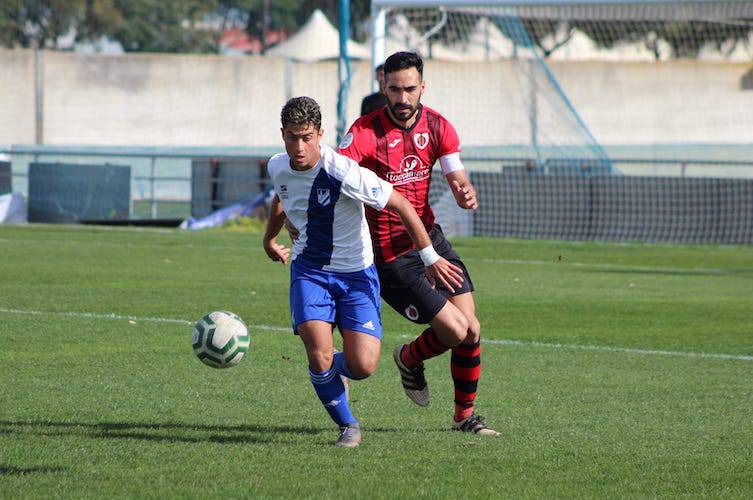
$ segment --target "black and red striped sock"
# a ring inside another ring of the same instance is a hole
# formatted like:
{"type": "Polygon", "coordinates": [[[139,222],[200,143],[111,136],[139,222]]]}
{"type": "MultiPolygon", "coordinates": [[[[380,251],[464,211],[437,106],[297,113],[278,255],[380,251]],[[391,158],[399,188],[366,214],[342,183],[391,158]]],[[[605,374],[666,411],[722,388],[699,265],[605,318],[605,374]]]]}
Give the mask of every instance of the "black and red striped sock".
{"type": "Polygon", "coordinates": [[[460,421],[470,416],[473,412],[473,407],[476,396],[479,377],[481,369],[480,354],[480,343],[478,342],[472,345],[458,345],[452,349],[451,362],[451,372],[454,384],[455,409],[454,416],[455,421],[460,421]]]}
{"type": "Polygon", "coordinates": [[[405,346],[401,352],[401,359],[406,366],[411,367],[418,365],[422,365],[423,361],[442,354],[450,348],[444,345],[438,337],[436,333],[433,329],[429,328],[423,332],[413,341],[405,346]]]}

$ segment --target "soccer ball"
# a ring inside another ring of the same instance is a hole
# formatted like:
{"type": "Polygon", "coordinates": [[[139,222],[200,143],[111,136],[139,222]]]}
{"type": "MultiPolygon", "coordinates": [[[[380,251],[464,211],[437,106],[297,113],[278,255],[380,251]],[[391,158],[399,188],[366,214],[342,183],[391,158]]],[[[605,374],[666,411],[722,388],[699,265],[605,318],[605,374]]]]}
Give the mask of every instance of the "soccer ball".
{"type": "Polygon", "coordinates": [[[243,358],[248,350],[249,344],[249,333],[246,325],[238,316],[231,312],[225,311],[216,311],[205,315],[194,326],[192,337],[192,344],[195,355],[205,364],[215,368],[227,368],[237,365],[243,358]]]}

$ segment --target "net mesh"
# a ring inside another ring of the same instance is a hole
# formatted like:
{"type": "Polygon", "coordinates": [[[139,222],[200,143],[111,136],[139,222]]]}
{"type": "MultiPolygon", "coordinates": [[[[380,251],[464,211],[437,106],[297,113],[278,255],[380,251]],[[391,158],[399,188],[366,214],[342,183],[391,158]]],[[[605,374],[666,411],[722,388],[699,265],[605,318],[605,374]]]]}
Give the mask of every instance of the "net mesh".
{"type": "MultiPolygon", "coordinates": [[[[453,234],[541,237],[630,239],[644,234],[633,228],[657,218],[684,221],[673,214],[691,209],[689,204],[668,205],[688,194],[701,207],[709,200],[726,207],[731,215],[711,220],[727,221],[721,229],[703,230],[708,242],[750,240],[750,188],[744,181],[753,177],[753,44],[751,37],[752,1],[607,2],[558,5],[466,4],[461,7],[403,8],[392,2],[373,0],[386,6],[386,52],[417,48],[425,58],[427,86],[423,101],[450,120],[461,135],[464,165],[478,181],[482,207],[477,214],[458,210],[441,177],[432,184],[431,198],[441,223],[453,234]],[[598,184],[598,179],[636,178],[680,179],[719,179],[732,184],[699,184],[691,190],[650,190],[651,181],[640,185],[645,198],[635,203],[653,207],[652,215],[624,223],[597,213],[581,218],[584,205],[629,214],[636,186],[598,184]],[[614,231],[594,231],[594,220],[612,220],[614,231]],[[525,200],[541,199],[524,210],[503,198],[525,200]]],[[[247,198],[222,187],[226,183],[261,190],[256,177],[259,161],[280,150],[279,111],[288,96],[312,95],[322,106],[326,144],[335,145],[338,88],[337,61],[332,59],[332,29],[315,16],[301,34],[310,34],[300,49],[290,45],[262,56],[238,57],[180,54],[131,54],[111,55],[44,51],[37,60],[31,50],[0,50],[0,147],[0,161],[12,161],[12,191],[29,195],[29,165],[34,162],[126,165],[131,167],[131,218],[182,218],[247,198]],[[219,175],[205,175],[205,163],[219,161],[219,175]],[[34,142],[39,131],[45,146],[21,148],[34,142]],[[34,100],[37,85],[41,92],[41,103],[34,100]]],[[[370,93],[373,75],[367,41],[352,46],[352,75],[346,122],[352,122],[358,115],[361,97],[370,93]]],[[[667,241],[684,241],[677,231],[661,230],[667,241]]]]}
{"type": "Polygon", "coordinates": [[[386,14],[385,51],[416,50],[427,59],[425,103],[433,104],[458,127],[465,149],[465,161],[478,188],[481,208],[470,217],[454,207],[443,180],[435,179],[431,197],[439,221],[451,234],[542,238],[700,242],[753,242],[750,229],[752,165],[744,155],[734,157],[740,164],[725,165],[723,144],[753,144],[753,117],[746,111],[753,103],[745,75],[753,59],[753,3],[723,1],[570,5],[472,5],[419,8],[389,7],[386,14]],[[678,161],[674,164],[654,162],[664,151],[678,161]],[[691,172],[680,158],[696,162],[691,172]],[[689,179],[689,174],[711,179],[689,179]]]}
{"type": "Polygon", "coordinates": [[[466,146],[520,146],[532,156],[605,156],[598,145],[692,143],[748,143],[753,141],[753,119],[742,105],[751,103],[750,78],[744,78],[753,61],[753,3],[720,1],[558,6],[478,6],[387,9],[386,54],[399,50],[416,50],[433,62],[427,71],[427,102],[441,102],[441,111],[460,126],[466,146]]]}

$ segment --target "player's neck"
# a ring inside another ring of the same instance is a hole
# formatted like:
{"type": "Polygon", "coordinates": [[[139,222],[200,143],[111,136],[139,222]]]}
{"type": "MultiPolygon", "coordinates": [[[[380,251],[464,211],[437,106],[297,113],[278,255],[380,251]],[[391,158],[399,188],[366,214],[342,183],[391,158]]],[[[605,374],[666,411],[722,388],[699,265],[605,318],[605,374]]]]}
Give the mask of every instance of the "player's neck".
{"type": "Polygon", "coordinates": [[[291,161],[290,165],[291,169],[295,171],[304,172],[312,169],[318,164],[320,157],[317,157],[315,162],[314,160],[311,164],[307,164],[303,166],[298,166],[294,165],[291,161]]]}

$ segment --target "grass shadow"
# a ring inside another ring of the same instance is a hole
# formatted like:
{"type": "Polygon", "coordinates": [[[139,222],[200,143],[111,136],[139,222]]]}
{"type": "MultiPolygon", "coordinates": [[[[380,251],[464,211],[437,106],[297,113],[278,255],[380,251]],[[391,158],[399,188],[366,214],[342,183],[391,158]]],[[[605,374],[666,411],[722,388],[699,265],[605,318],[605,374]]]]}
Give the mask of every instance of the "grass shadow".
{"type": "Polygon", "coordinates": [[[230,425],[226,426],[216,425],[188,424],[172,422],[65,422],[43,421],[12,421],[2,420],[0,424],[0,433],[7,434],[15,432],[22,433],[30,433],[43,436],[68,436],[75,435],[98,439],[133,439],[159,442],[212,443],[229,444],[248,443],[266,443],[280,441],[280,436],[286,434],[313,435],[324,432],[328,429],[309,426],[293,426],[287,425],[273,426],[251,425],[230,425]]]}
{"type": "MultiPolygon", "coordinates": [[[[22,433],[43,436],[79,436],[97,439],[129,439],[161,442],[238,444],[282,442],[281,436],[288,434],[304,435],[331,434],[334,429],[330,426],[322,427],[286,425],[276,425],[268,426],[253,424],[231,425],[213,425],[170,422],[63,422],[34,420],[0,420],[0,434],[22,433]]],[[[402,432],[396,428],[370,426],[363,429],[368,432],[383,433],[402,432]]],[[[421,432],[433,432],[425,429],[421,432]]]]}
{"type": "Polygon", "coordinates": [[[21,467],[4,465],[0,465],[0,476],[20,475],[54,473],[59,473],[67,471],[67,469],[62,467],[36,466],[28,467],[21,467]]]}

